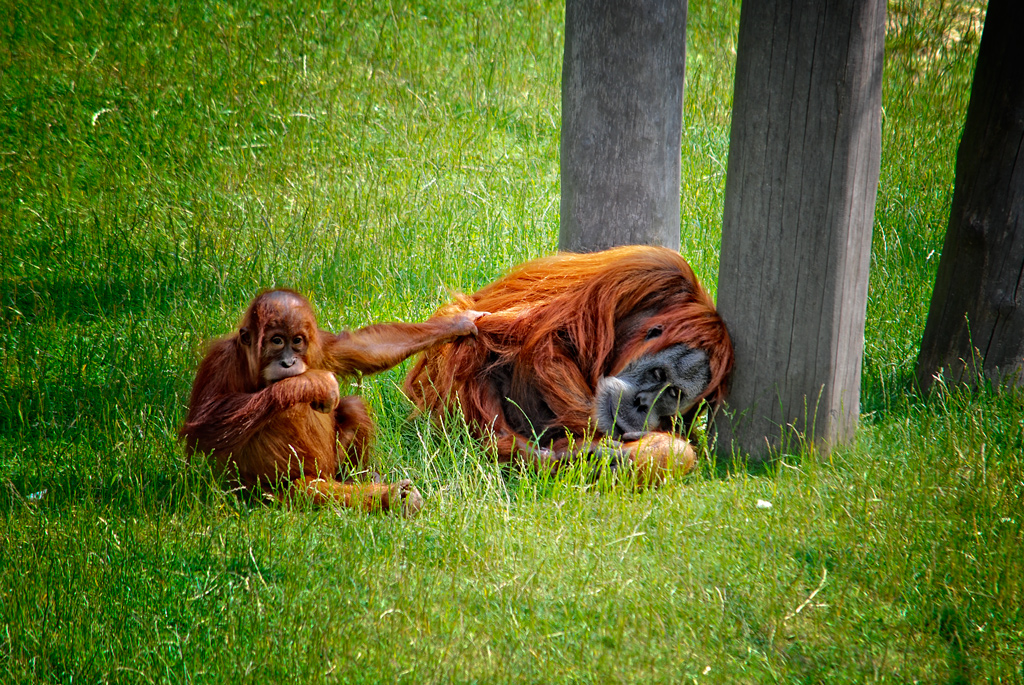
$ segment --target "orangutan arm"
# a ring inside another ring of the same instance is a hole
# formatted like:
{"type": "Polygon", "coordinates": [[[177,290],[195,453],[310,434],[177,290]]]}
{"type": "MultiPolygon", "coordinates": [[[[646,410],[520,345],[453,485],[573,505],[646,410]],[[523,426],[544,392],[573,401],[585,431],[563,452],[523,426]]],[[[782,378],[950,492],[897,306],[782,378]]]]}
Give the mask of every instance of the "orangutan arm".
{"type": "Polygon", "coordinates": [[[281,380],[254,392],[244,392],[233,389],[238,385],[233,367],[235,341],[226,340],[214,347],[200,366],[193,389],[189,412],[181,433],[198,450],[230,452],[249,441],[275,415],[295,404],[308,403],[320,411],[333,411],[339,400],[338,384],[333,374],[327,371],[312,369],[298,376],[281,380]]]}
{"type": "Polygon", "coordinates": [[[376,373],[393,367],[412,355],[438,344],[450,341],[458,337],[477,334],[475,321],[485,313],[469,310],[450,316],[437,316],[421,323],[389,323],[375,324],[353,331],[346,331],[336,335],[322,331],[320,334],[324,342],[325,365],[339,375],[350,375],[357,371],[366,374],[376,373]]]}

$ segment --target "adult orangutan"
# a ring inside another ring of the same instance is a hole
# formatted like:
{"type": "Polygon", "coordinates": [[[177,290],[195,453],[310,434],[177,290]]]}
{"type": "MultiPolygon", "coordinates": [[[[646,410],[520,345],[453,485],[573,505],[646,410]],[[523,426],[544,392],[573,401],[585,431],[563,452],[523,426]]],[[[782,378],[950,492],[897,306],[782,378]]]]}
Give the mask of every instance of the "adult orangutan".
{"type": "Polygon", "coordinates": [[[686,472],[695,464],[695,452],[685,436],[702,400],[714,405],[722,399],[734,358],[730,337],[711,300],[684,259],[669,248],[627,246],[590,254],[561,254],[528,262],[470,296],[461,296],[438,311],[439,316],[480,309],[490,313],[479,321],[476,338],[463,338],[426,350],[408,374],[403,389],[418,407],[441,417],[457,407],[476,436],[494,441],[500,462],[521,459],[552,472],[568,462],[597,455],[630,460],[643,483],[659,482],[669,471],[686,472]]]}
{"type": "Polygon", "coordinates": [[[318,504],[329,501],[370,510],[400,509],[404,515],[413,515],[422,507],[422,498],[409,479],[393,484],[340,482],[335,478],[343,465],[354,471],[368,468],[374,426],[361,397],[340,395],[336,374],[372,373],[385,370],[427,347],[476,332],[477,312],[464,310],[418,323],[386,323],[334,334],[320,329],[308,300],[291,290],[275,290],[258,295],[247,309],[238,332],[212,343],[199,368],[192,390],[188,414],[181,432],[188,454],[207,453],[215,466],[234,482],[246,488],[290,482],[318,504]]]}

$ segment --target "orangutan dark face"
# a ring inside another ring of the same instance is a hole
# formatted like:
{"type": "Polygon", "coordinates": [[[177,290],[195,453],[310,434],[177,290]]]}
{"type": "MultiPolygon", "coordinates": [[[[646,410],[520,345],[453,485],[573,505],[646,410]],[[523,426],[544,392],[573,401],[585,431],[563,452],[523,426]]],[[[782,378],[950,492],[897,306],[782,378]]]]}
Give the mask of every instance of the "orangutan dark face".
{"type": "Polygon", "coordinates": [[[676,344],[654,354],[641,357],[632,362],[617,375],[601,378],[598,384],[595,401],[595,416],[599,430],[614,437],[629,433],[664,430],[670,426],[673,418],[691,408],[707,387],[711,377],[708,355],[702,350],[690,348],[684,344],[676,344]]]}

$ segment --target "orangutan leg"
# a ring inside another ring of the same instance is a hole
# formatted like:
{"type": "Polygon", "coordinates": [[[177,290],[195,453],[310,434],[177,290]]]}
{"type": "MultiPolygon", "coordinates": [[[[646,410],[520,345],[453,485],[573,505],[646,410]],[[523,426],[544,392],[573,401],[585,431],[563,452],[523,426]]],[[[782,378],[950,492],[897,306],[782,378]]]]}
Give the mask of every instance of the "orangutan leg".
{"type": "Polygon", "coordinates": [[[293,489],[310,497],[316,506],[333,503],[349,508],[355,508],[370,512],[377,511],[396,511],[407,517],[415,516],[423,506],[423,499],[411,480],[405,479],[393,484],[375,483],[342,483],[331,479],[304,477],[293,482],[293,489]]]}

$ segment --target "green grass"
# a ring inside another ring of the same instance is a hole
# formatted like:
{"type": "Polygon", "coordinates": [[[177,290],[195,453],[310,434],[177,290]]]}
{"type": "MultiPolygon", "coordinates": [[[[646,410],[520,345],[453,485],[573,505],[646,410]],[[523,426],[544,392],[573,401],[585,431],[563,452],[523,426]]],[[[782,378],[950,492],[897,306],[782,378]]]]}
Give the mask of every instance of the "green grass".
{"type": "MultiPolygon", "coordinates": [[[[405,367],[363,381],[360,390],[380,418],[379,469],[389,477],[414,477],[428,503],[418,520],[249,505],[224,492],[203,463],[186,463],[176,437],[203,342],[231,330],[255,291],[283,284],[308,292],[327,328],[426,317],[455,290],[472,290],[525,259],[553,251],[557,237],[559,97],[563,10],[559,2],[286,3],[117,2],[37,3],[3,0],[0,24],[0,682],[1022,682],[1024,673],[1024,395],[942,389],[927,400],[911,393],[912,373],[949,210],[954,162],[978,41],[975,4],[892,1],[885,73],[883,158],[873,248],[860,430],[854,443],[819,460],[797,451],[765,470],[728,470],[704,461],[698,473],[652,492],[502,471],[460,430],[442,433],[410,413],[398,388],[405,367]]],[[[710,289],[715,290],[739,2],[690,3],[683,143],[683,250],[710,289]]]]}

